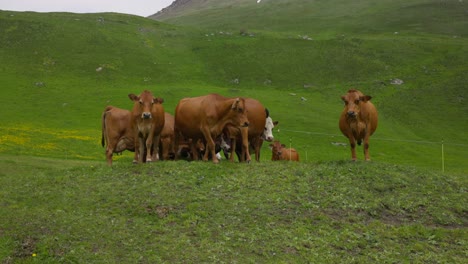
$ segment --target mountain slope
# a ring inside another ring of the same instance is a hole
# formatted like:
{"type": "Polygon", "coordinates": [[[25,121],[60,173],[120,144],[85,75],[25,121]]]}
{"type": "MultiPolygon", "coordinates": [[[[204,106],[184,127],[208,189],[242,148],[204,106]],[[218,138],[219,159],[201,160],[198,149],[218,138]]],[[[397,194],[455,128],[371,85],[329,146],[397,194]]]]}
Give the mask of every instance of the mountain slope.
{"type": "Polygon", "coordinates": [[[359,1],[331,0],[264,0],[257,4],[255,0],[209,0],[201,1],[177,0],[169,7],[150,17],[151,18],[169,23],[222,30],[234,30],[238,31],[243,29],[269,31],[292,32],[317,36],[339,34],[360,34],[388,32],[406,32],[466,36],[468,32],[468,20],[466,14],[468,7],[468,3],[464,1],[451,0],[447,1],[431,0],[403,1],[405,0],[359,1]]]}

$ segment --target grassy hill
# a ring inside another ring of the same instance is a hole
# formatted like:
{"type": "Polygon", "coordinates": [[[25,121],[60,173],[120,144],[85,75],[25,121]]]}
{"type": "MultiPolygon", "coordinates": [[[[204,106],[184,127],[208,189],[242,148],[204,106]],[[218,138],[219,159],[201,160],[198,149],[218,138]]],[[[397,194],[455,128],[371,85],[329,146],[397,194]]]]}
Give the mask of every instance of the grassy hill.
{"type": "Polygon", "coordinates": [[[418,263],[463,263],[466,258],[467,219],[466,214],[466,193],[467,179],[465,175],[442,174],[395,165],[344,161],[312,163],[263,162],[255,165],[219,164],[196,162],[164,162],[135,166],[128,162],[116,162],[112,169],[100,162],[57,161],[45,158],[4,158],[0,156],[0,194],[2,198],[0,207],[0,259],[6,263],[188,263],[371,263],[403,262],[418,263]]]}
{"type": "MultiPolygon", "coordinates": [[[[137,17],[118,14],[23,13],[2,11],[1,16],[0,56],[3,62],[0,68],[2,107],[0,152],[9,155],[27,155],[104,160],[103,150],[100,146],[100,114],[107,104],[129,109],[132,105],[126,95],[148,89],[165,99],[165,110],[172,113],[180,98],[216,92],[229,96],[247,96],[256,98],[269,108],[274,119],[281,122],[275,137],[299,150],[303,161],[345,160],[349,158],[349,149],[331,144],[346,141],[337,128],[337,120],[342,107],[340,96],[353,86],[372,96],[380,115],[380,125],[371,142],[371,157],[382,162],[403,164],[441,170],[442,164],[441,147],[444,140],[444,160],[447,171],[466,172],[468,113],[465,90],[468,47],[462,31],[458,36],[411,32],[395,34],[384,30],[374,34],[358,34],[322,35],[311,40],[293,33],[259,30],[240,35],[238,31],[226,31],[177,26],[137,17]],[[391,84],[394,79],[404,80],[402,85],[391,84]]],[[[264,146],[262,160],[269,160],[269,150],[264,146]]]]}
{"type": "Polygon", "coordinates": [[[465,256],[467,217],[466,206],[468,108],[466,91],[468,60],[466,33],[466,3],[457,1],[358,1],[293,1],[262,1],[263,6],[247,2],[206,1],[203,7],[190,2],[164,18],[164,22],[116,13],[91,14],[11,12],[0,11],[0,190],[0,259],[6,263],[52,263],[75,262],[97,263],[226,262],[367,262],[462,263],[465,256]],[[299,150],[301,164],[270,162],[271,153],[264,144],[260,163],[244,164],[190,162],[164,162],[133,166],[130,152],[117,157],[112,168],[105,166],[104,149],[100,146],[101,112],[107,104],[130,109],[129,93],[140,93],[144,88],[163,98],[166,111],[172,113],[180,98],[216,92],[228,96],[247,96],[261,100],[280,124],[274,132],[277,139],[299,150]],[[350,162],[349,148],[335,143],[347,143],[338,130],[338,118],[343,105],[339,97],[353,86],[370,95],[379,112],[379,128],[371,140],[371,162],[350,162]],[[403,84],[392,84],[397,79],[403,80],[403,84]]]}
{"type": "Polygon", "coordinates": [[[308,34],[315,38],[322,36],[333,36],[339,34],[379,34],[383,32],[418,33],[426,33],[453,36],[466,35],[468,31],[467,26],[466,12],[468,5],[465,1],[451,0],[446,1],[434,0],[418,0],[406,1],[402,0],[360,1],[330,0],[263,0],[257,4],[255,0],[218,0],[190,1],[180,0],[174,2],[171,6],[150,17],[154,19],[174,24],[223,30],[254,30],[304,34],[308,34]]]}

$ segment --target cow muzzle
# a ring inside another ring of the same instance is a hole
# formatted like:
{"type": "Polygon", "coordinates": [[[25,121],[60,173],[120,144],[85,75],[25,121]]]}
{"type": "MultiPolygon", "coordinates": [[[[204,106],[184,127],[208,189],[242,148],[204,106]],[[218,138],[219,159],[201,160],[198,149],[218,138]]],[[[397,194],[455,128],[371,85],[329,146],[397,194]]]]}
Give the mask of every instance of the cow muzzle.
{"type": "Polygon", "coordinates": [[[347,114],[347,116],[351,118],[355,118],[356,116],[356,112],[354,111],[348,111],[347,114]]]}
{"type": "Polygon", "coordinates": [[[249,122],[245,122],[241,124],[241,127],[248,127],[249,126],[249,122]]]}
{"type": "Polygon", "coordinates": [[[149,112],[143,112],[142,115],[142,119],[151,119],[152,117],[151,113],[149,112]]]}

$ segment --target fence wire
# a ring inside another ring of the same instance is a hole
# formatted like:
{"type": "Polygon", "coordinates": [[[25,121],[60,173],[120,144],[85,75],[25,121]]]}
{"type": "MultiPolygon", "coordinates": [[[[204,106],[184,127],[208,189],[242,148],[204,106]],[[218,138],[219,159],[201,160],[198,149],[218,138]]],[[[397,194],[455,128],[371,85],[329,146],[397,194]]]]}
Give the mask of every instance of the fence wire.
{"type": "MultiPolygon", "coordinates": [[[[468,147],[468,144],[447,142],[445,140],[437,141],[415,140],[396,139],[386,138],[372,137],[372,140],[390,141],[397,142],[415,143],[424,144],[440,144],[458,146],[463,146],[468,147]]],[[[340,137],[344,135],[340,134],[335,134],[325,133],[315,132],[303,131],[284,129],[278,130],[278,131],[281,135],[280,131],[284,131],[289,132],[306,134],[313,135],[325,136],[334,137],[340,137]]]]}
{"type": "MultiPolygon", "coordinates": [[[[443,139],[440,141],[418,140],[404,139],[396,139],[388,138],[372,137],[372,140],[380,141],[399,142],[421,144],[432,145],[437,146],[441,146],[441,158],[442,172],[445,172],[445,158],[446,160],[444,146],[468,147],[468,143],[448,142],[443,139]]],[[[292,139],[289,135],[285,135],[280,132],[287,132],[284,134],[288,134],[288,132],[319,136],[324,137],[337,138],[341,138],[345,139],[345,137],[341,134],[325,133],[319,132],[305,131],[285,129],[278,129],[276,134],[278,138],[286,136],[290,137],[289,140],[289,145],[292,146],[292,139]]],[[[302,149],[306,151],[306,160],[308,160],[308,151],[309,145],[305,146],[294,146],[298,149],[302,149]]],[[[332,144],[345,147],[349,143],[336,142],[332,142],[332,144]]]]}

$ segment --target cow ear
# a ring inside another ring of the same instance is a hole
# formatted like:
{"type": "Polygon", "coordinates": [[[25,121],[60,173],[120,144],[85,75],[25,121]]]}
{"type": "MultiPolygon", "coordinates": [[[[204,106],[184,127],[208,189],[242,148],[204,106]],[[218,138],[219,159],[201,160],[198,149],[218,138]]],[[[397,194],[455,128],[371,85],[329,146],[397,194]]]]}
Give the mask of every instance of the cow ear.
{"type": "Polygon", "coordinates": [[[162,104],[164,101],[164,99],[159,97],[157,98],[153,98],[154,103],[158,103],[162,104]]]}
{"type": "Polygon", "coordinates": [[[280,121],[275,121],[273,122],[274,126],[277,126],[279,122],[280,121]]]}
{"type": "Polygon", "coordinates": [[[345,102],[346,102],[346,100],[345,96],[341,96],[342,101],[345,102]]]}
{"type": "Polygon", "coordinates": [[[237,109],[238,105],[240,101],[239,97],[238,99],[237,97],[236,99],[232,106],[232,109],[237,109]]]}
{"type": "Polygon", "coordinates": [[[138,95],[137,97],[135,94],[130,94],[127,96],[131,99],[129,100],[135,101],[139,101],[138,95]]]}
{"type": "Polygon", "coordinates": [[[365,102],[370,101],[372,97],[368,95],[363,95],[365,96],[361,96],[360,99],[360,100],[365,102]]]}
{"type": "Polygon", "coordinates": [[[281,145],[284,149],[286,146],[285,144],[281,144],[281,145]]]}

